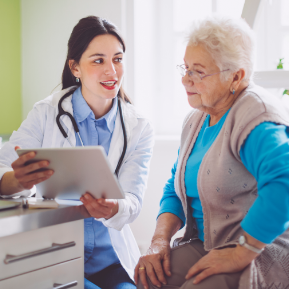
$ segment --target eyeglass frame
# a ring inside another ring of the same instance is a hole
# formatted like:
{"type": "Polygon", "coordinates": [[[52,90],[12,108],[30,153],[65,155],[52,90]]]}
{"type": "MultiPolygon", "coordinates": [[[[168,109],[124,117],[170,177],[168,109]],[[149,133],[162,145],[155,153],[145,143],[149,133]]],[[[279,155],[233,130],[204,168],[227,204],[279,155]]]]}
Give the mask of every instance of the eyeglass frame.
{"type": "MultiPolygon", "coordinates": [[[[189,77],[192,77],[193,75],[194,74],[192,70],[187,70],[182,66],[185,66],[185,64],[181,64],[183,65],[178,65],[176,66],[177,70],[179,68],[183,69],[183,70],[185,73],[183,76],[181,72],[180,71],[179,69],[179,71],[182,77],[184,77],[187,73],[189,77]]],[[[221,71],[211,74],[202,76],[198,73],[199,76],[202,82],[203,78],[204,78],[208,76],[210,76],[218,74],[222,72],[228,71],[231,69],[228,69],[221,71]]]]}

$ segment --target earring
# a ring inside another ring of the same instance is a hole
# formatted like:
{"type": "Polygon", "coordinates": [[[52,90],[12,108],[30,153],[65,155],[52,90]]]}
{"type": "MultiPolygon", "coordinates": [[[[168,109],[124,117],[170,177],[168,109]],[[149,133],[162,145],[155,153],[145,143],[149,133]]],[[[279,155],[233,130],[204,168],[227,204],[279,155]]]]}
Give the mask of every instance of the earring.
{"type": "Polygon", "coordinates": [[[79,84],[79,80],[80,81],[78,77],[76,79],[77,84],[78,82],[79,84]]]}
{"type": "Polygon", "coordinates": [[[235,92],[235,89],[233,89],[232,93],[234,96],[235,92]]]}

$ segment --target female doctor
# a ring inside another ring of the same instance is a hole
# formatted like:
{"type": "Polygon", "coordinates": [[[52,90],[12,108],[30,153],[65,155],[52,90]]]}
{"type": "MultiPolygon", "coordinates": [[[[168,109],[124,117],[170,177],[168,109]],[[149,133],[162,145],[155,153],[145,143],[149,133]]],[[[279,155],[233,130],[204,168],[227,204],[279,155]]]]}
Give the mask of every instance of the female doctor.
{"type": "Polygon", "coordinates": [[[118,180],[125,194],[125,199],[117,200],[94,199],[89,193],[84,194],[80,199],[92,217],[84,220],[85,240],[85,288],[135,288],[133,280],[134,269],[140,256],[138,248],[128,223],[134,222],[140,211],[148,174],[148,169],[153,147],[153,131],[149,122],[137,113],[122,89],[122,82],[124,73],[123,60],[125,49],[125,44],[115,26],[109,22],[98,17],[90,16],[80,20],[73,30],[68,43],[68,52],[62,76],[62,90],[35,104],[33,108],[18,130],[14,131],[9,141],[0,149],[0,195],[30,195],[33,186],[47,179],[54,173],[50,170],[39,172],[34,171],[49,165],[48,161],[42,161],[28,165],[24,165],[27,160],[32,159],[36,154],[32,152],[18,158],[15,150],[19,147],[24,148],[85,146],[90,145],[101,145],[106,152],[112,167],[117,170],[118,180]],[[74,118],[77,128],[72,124],[74,118]],[[56,121],[59,114],[60,121],[56,121]],[[63,113],[68,112],[71,116],[63,113]]]}

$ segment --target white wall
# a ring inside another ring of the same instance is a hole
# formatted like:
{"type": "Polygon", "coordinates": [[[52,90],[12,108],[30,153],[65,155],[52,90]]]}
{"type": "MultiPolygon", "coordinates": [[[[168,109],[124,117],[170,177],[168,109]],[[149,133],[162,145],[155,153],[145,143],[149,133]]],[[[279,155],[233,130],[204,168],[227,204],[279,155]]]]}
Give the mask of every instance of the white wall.
{"type": "MultiPolygon", "coordinates": [[[[32,108],[34,103],[48,96],[61,81],[61,76],[67,52],[67,43],[72,30],[80,18],[90,15],[94,15],[109,19],[118,26],[124,36],[127,48],[126,61],[125,88],[133,99],[135,93],[141,96],[136,105],[140,107],[144,106],[153,110],[158,101],[154,99],[155,93],[154,86],[150,86],[148,91],[145,83],[158,81],[147,74],[145,78],[135,76],[134,71],[136,64],[134,60],[136,55],[138,67],[149,71],[154,68],[155,58],[161,56],[154,54],[154,43],[147,41],[152,37],[157,37],[153,32],[158,23],[152,23],[151,15],[155,0],[144,1],[140,0],[48,0],[22,0],[21,4],[22,38],[22,81],[23,115],[24,119],[32,108]],[[134,28],[134,13],[136,9],[147,15],[146,21],[141,28],[140,20],[135,27],[143,33],[136,35],[134,28]]],[[[167,139],[157,139],[151,164],[150,174],[142,211],[139,217],[131,226],[134,234],[142,252],[145,252],[149,245],[154,231],[160,201],[165,183],[170,176],[170,171],[177,157],[179,142],[178,138],[171,137],[167,139]]],[[[58,86],[58,90],[62,88],[58,86]]]]}
{"type": "MultiPolygon", "coordinates": [[[[175,65],[181,63],[182,54],[181,49],[174,45],[178,31],[189,25],[190,19],[182,8],[191,4],[194,14],[187,13],[193,17],[208,14],[215,11],[220,12],[228,11],[240,15],[244,0],[233,1],[225,0],[200,1],[196,0],[71,0],[21,0],[22,42],[22,80],[23,118],[31,110],[34,103],[48,96],[61,81],[61,76],[66,56],[68,39],[73,28],[80,18],[90,15],[94,15],[109,19],[120,28],[125,40],[127,48],[125,64],[126,68],[125,81],[124,86],[131,98],[135,100],[136,107],[144,112],[159,128],[158,133],[174,134],[179,131],[188,106],[184,90],[175,91],[173,75],[169,71],[175,71],[175,65]]],[[[165,183],[171,175],[170,171],[177,157],[177,152],[179,145],[179,139],[171,136],[167,139],[158,137],[154,149],[147,189],[141,214],[131,227],[143,254],[148,247],[154,231],[160,201],[165,183]]],[[[257,22],[258,38],[260,44],[265,36],[264,24],[259,27],[257,22]]],[[[264,14],[260,19],[266,22],[264,14]]],[[[176,234],[183,234],[183,230],[176,234]]],[[[261,50],[260,55],[265,55],[261,50]]]]}
{"type": "MultiPolygon", "coordinates": [[[[67,51],[67,43],[73,28],[81,18],[91,15],[99,16],[108,19],[118,26],[127,41],[127,55],[133,55],[133,45],[130,36],[133,36],[132,24],[130,25],[132,13],[129,13],[133,6],[133,0],[33,0],[21,0],[22,47],[22,88],[23,110],[23,118],[26,118],[27,114],[32,108],[34,103],[42,99],[51,94],[52,90],[61,83],[61,77],[67,51]]],[[[127,59],[127,71],[126,78],[133,77],[133,72],[130,72],[131,60],[127,59]]],[[[127,88],[128,92],[133,96],[133,86],[127,88]]],[[[131,81],[132,85],[135,82],[131,81]]],[[[61,89],[59,85],[58,90],[61,89]]]]}
{"type": "MultiPolygon", "coordinates": [[[[155,143],[153,155],[151,163],[148,185],[145,195],[142,211],[136,221],[130,225],[131,227],[136,239],[142,253],[145,253],[148,248],[155,229],[156,219],[159,209],[159,203],[163,193],[163,188],[166,182],[171,176],[171,170],[177,158],[179,143],[179,138],[171,138],[157,137],[155,143]]],[[[181,236],[184,232],[182,228],[174,237],[181,236]]]]}

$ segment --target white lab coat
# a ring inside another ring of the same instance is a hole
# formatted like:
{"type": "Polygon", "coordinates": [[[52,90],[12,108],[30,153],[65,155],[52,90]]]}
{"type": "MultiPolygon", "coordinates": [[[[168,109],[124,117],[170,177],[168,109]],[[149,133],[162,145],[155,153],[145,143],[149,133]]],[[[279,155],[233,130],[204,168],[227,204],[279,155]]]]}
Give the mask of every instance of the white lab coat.
{"type": "MultiPolygon", "coordinates": [[[[134,237],[128,224],[134,221],[140,213],[143,198],[148,176],[149,163],[152,155],[153,142],[153,130],[151,125],[148,120],[137,114],[133,106],[123,101],[121,102],[128,141],[126,153],[118,177],[121,186],[125,194],[125,199],[119,201],[119,210],[117,214],[108,220],[98,218],[108,229],[112,245],[123,267],[127,272],[133,281],[134,269],[140,256],[140,253],[134,237]]],[[[33,108],[30,112],[17,131],[14,131],[10,139],[0,150],[0,180],[4,173],[12,170],[11,163],[18,157],[14,150],[16,145],[22,148],[31,148],[70,147],[69,143],[62,135],[55,121],[58,113],[58,103],[60,98],[73,87],[71,87],[54,94],[35,104],[33,108]]],[[[119,112],[118,111],[115,123],[115,128],[113,132],[110,146],[108,156],[111,166],[115,170],[123,149],[124,141],[119,112]]],[[[72,144],[76,145],[75,131],[71,122],[68,116],[61,116],[61,122],[72,144]]],[[[72,96],[70,96],[63,101],[62,106],[64,110],[70,112],[73,116],[73,110],[71,100],[72,96]]],[[[32,191],[24,191],[15,195],[30,195],[32,191]]]]}

